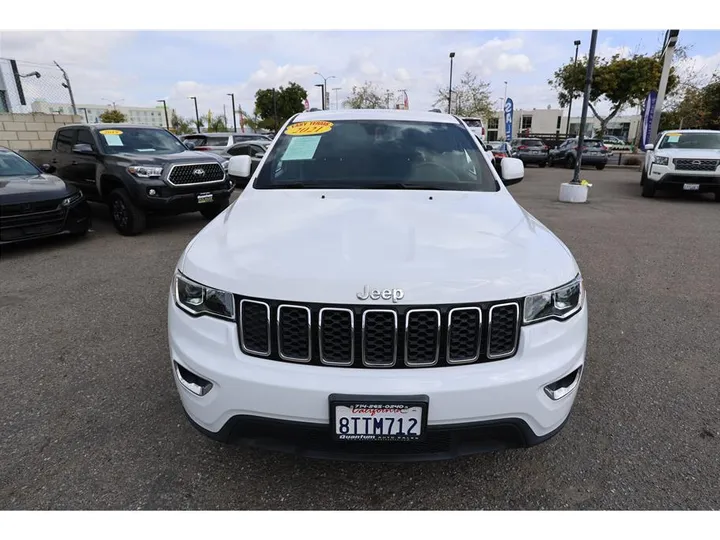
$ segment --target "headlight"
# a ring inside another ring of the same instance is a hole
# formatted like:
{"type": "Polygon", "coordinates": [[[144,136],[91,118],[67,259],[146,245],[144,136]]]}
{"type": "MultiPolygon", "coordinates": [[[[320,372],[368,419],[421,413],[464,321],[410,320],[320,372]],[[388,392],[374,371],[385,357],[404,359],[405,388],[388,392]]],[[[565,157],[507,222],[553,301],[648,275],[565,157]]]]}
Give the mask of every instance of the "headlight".
{"type": "Polygon", "coordinates": [[[654,156],[653,159],[653,163],[658,165],[667,166],[669,162],[669,158],[668,157],[660,156],[654,156]]]}
{"type": "Polygon", "coordinates": [[[65,206],[69,206],[83,198],[83,194],[80,190],[79,192],[71,196],[66,198],[62,201],[62,205],[65,206]]]}
{"type": "Polygon", "coordinates": [[[156,177],[160,177],[162,174],[162,167],[133,166],[129,166],[127,170],[132,174],[138,177],[145,178],[156,177]]]}
{"type": "Polygon", "coordinates": [[[209,315],[224,319],[234,319],[235,315],[235,308],[232,294],[224,291],[204,286],[189,279],[178,272],[175,276],[175,282],[174,287],[176,303],[179,307],[192,315],[209,315]]]}
{"type": "Polygon", "coordinates": [[[579,273],[573,281],[556,289],[531,296],[525,297],[523,323],[527,325],[547,319],[555,319],[564,320],[569,318],[581,310],[584,298],[584,290],[582,278],[579,273]]]}
{"type": "Polygon", "coordinates": [[[229,160],[225,160],[227,161],[223,161],[221,165],[224,171],[227,173],[229,164],[229,160]]]}

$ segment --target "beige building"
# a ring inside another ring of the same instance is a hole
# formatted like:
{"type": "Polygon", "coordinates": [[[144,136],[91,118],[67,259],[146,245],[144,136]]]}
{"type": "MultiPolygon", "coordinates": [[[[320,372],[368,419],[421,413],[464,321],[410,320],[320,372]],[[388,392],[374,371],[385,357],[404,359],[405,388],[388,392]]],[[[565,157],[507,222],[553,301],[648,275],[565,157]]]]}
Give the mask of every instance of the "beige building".
{"type": "MultiPolygon", "coordinates": [[[[135,107],[117,106],[117,109],[125,115],[128,123],[135,124],[162,127],[166,126],[164,111],[162,105],[155,107],[135,107]]],[[[100,115],[113,107],[109,105],[76,104],[77,113],[85,123],[100,123],[100,115]]],[[[72,107],[70,103],[50,103],[38,100],[32,103],[32,111],[35,113],[58,114],[72,114],[72,107]]],[[[168,108],[168,119],[172,118],[172,109],[168,108]]]]}
{"type": "MultiPolygon", "coordinates": [[[[527,132],[534,135],[556,135],[560,138],[564,137],[567,132],[568,119],[566,110],[560,109],[546,108],[548,109],[515,109],[513,116],[513,125],[512,136],[516,137],[520,134],[527,132]]],[[[606,135],[613,135],[632,141],[637,135],[641,125],[641,116],[637,115],[616,116],[607,126],[606,135]]],[[[495,115],[488,120],[487,131],[487,140],[505,140],[505,127],[502,112],[498,111],[495,115]]],[[[586,126],[586,136],[592,136],[600,126],[600,122],[593,116],[589,114],[586,126]]],[[[573,116],[570,122],[570,135],[575,135],[579,132],[580,116],[573,116]]]]}

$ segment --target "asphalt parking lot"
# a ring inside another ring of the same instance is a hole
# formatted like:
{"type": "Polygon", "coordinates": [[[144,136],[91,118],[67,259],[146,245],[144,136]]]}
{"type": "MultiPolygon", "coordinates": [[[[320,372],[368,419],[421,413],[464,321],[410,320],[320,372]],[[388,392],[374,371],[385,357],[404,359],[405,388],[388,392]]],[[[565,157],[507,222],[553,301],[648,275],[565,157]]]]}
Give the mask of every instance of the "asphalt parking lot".
{"type": "Polygon", "coordinates": [[[557,437],[540,446],[449,461],[414,464],[360,464],[311,460],[215,443],[198,434],[184,419],[167,358],[166,299],[174,264],[187,243],[205,223],[198,214],[153,220],[146,234],[130,239],[115,234],[104,209],[95,205],[95,227],[85,240],[55,239],[2,249],[0,261],[0,425],[0,509],[720,509],[720,205],[707,196],[640,198],[639,172],[625,169],[586,170],[582,176],[593,183],[589,205],[570,205],[556,202],[560,182],[570,179],[571,170],[528,168],[524,182],[510,188],[519,202],[569,245],[584,272],[590,303],[590,329],[587,369],[571,420],[557,437]]]}

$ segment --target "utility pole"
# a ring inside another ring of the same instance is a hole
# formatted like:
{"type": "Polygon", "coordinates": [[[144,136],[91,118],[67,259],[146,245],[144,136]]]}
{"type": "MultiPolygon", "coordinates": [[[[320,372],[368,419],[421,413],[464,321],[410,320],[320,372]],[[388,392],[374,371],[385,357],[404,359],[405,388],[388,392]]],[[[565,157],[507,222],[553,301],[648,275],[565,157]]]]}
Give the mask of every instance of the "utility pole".
{"type": "Polygon", "coordinates": [[[231,94],[227,94],[231,97],[232,108],[233,122],[233,129],[236,134],[237,130],[237,126],[235,110],[235,100],[234,93],[229,93],[231,94]]]}
{"type": "Polygon", "coordinates": [[[197,102],[197,98],[194,96],[188,97],[194,101],[196,116],[196,123],[197,133],[201,133],[200,126],[200,121],[197,102]]]}
{"type": "Polygon", "coordinates": [[[168,115],[167,109],[166,100],[162,99],[156,101],[163,103],[164,112],[166,123],[166,127],[169,131],[170,127],[168,115]]]}
{"type": "Polygon", "coordinates": [[[332,89],[335,91],[336,110],[339,110],[338,91],[342,89],[342,88],[337,87],[332,89]]]}
{"type": "Polygon", "coordinates": [[[663,65],[659,87],[656,101],[654,114],[652,119],[650,143],[654,143],[659,129],[660,119],[671,67],[675,48],[678,40],[679,30],[667,30],[662,53],[663,65]]]}
{"type": "Polygon", "coordinates": [[[593,30],[591,36],[591,40],[588,58],[588,62],[586,72],[585,86],[580,124],[580,129],[578,137],[577,150],[577,157],[572,181],[571,184],[580,184],[579,180],[583,148],[585,135],[584,135],[586,124],[590,93],[594,69],[595,55],[598,30],[593,30]]]}
{"type": "Polygon", "coordinates": [[[77,115],[77,111],[75,102],[69,78],[67,74],[63,68],[55,61],[54,63],[62,73],[65,82],[61,85],[68,90],[71,103],[72,110],[74,115],[77,115]]]}
{"type": "Polygon", "coordinates": [[[452,99],[451,100],[452,92],[452,80],[453,64],[453,60],[455,56],[455,52],[450,52],[449,56],[450,60],[450,72],[449,81],[448,104],[448,114],[452,113],[451,109],[452,99]]]}
{"type": "MultiPolygon", "coordinates": [[[[568,137],[569,133],[571,118],[572,104],[574,95],[571,91],[571,97],[569,105],[568,114],[568,119],[566,129],[566,137],[568,137]]],[[[577,65],[578,52],[581,41],[577,39],[574,43],[576,48],[575,50],[574,65],[577,65]]]]}
{"type": "Polygon", "coordinates": [[[331,79],[335,79],[338,77],[333,76],[325,77],[320,73],[319,72],[315,72],[314,74],[319,76],[323,79],[322,90],[323,93],[322,98],[322,110],[326,110],[326,105],[327,81],[331,79]]]}
{"type": "Polygon", "coordinates": [[[277,102],[277,93],[274,87],[272,91],[273,93],[273,104],[274,126],[274,131],[277,132],[278,128],[277,102]]]}

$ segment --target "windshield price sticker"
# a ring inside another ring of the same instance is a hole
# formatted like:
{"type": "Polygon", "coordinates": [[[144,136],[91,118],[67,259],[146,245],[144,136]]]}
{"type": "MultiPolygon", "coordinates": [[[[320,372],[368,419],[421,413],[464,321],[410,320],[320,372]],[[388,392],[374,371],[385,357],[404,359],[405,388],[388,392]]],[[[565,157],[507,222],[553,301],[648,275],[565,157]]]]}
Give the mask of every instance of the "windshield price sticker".
{"type": "Polygon", "coordinates": [[[324,121],[308,121],[306,122],[300,122],[290,125],[285,131],[286,135],[300,136],[305,135],[316,135],[326,133],[332,130],[333,124],[332,122],[324,121]]]}
{"type": "Polygon", "coordinates": [[[110,130],[102,130],[101,129],[100,134],[105,135],[122,135],[123,133],[122,131],[118,130],[108,129],[110,130]]]}

